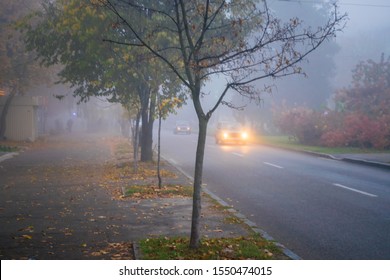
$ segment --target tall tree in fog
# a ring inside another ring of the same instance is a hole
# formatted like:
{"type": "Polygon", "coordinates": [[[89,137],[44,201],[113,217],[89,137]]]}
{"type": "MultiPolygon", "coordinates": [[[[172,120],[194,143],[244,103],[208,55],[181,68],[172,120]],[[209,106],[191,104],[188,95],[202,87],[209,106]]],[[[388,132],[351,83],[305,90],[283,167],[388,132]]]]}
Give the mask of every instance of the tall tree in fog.
{"type": "MultiPolygon", "coordinates": [[[[329,40],[316,50],[316,52],[309,56],[309,61],[301,65],[305,71],[306,76],[296,76],[275,82],[277,88],[273,97],[276,100],[285,100],[287,104],[300,106],[305,105],[312,108],[319,108],[327,105],[327,101],[334,91],[331,81],[335,74],[336,65],[334,59],[335,56],[340,49],[335,40],[329,40]]],[[[293,16],[297,16],[306,24],[312,26],[317,26],[323,24],[327,19],[332,9],[331,4],[327,3],[313,3],[294,1],[277,1],[272,3],[272,7],[275,15],[279,17],[284,21],[288,21],[293,16]]]]}
{"type": "MultiPolygon", "coordinates": [[[[256,102],[245,102],[238,96],[233,97],[233,103],[245,105],[245,110],[235,111],[234,115],[239,117],[248,121],[257,128],[262,128],[262,132],[267,133],[266,129],[270,127],[264,125],[270,123],[272,118],[272,106],[278,107],[282,104],[287,104],[287,106],[306,106],[314,109],[318,109],[327,105],[327,101],[333,93],[332,80],[335,74],[336,64],[334,59],[340,48],[334,40],[327,40],[313,53],[308,58],[308,60],[301,64],[304,70],[301,75],[296,75],[273,81],[270,80],[274,85],[271,95],[263,95],[262,103],[256,102]]],[[[327,3],[320,3],[293,1],[272,1],[269,5],[272,14],[287,23],[294,17],[298,17],[306,26],[318,26],[324,24],[327,20],[333,8],[331,4],[327,3]]],[[[262,87],[262,83],[257,86],[262,87]]]]}
{"type": "Polygon", "coordinates": [[[385,25],[369,30],[361,31],[356,35],[345,35],[338,41],[343,47],[337,55],[337,64],[338,74],[335,80],[339,86],[347,86],[351,81],[351,71],[359,61],[366,60],[377,56],[381,53],[390,53],[390,41],[388,36],[384,36],[390,29],[390,21],[385,25]],[[375,44],[369,43],[371,42],[375,42],[375,44]]]}
{"type": "Polygon", "coordinates": [[[0,139],[3,139],[6,129],[6,119],[8,111],[13,99],[17,95],[26,93],[28,87],[33,81],[38,79],[39,75],[42,71],[34,61],[33,56],[26,54],[25,45],[19,33],[16,29],[18,21],[29,12],[29,10],[37,6],[38,0],[34,1],[12,0],[2,0],[0,3],[0,84],[0,90],[6,95],[0,98],[6,98],[0,118],[0,139]]]}
{"type": "Polygon", "coordinates": [[[327,21],[318,29],[303,25],[299,19],[295,18],[283,24],[271,14],[266,1],[234,0],[229,1],[217,0],[203,0],[187,1],[181,0],[145,1],[97,0],[114,14],[127,36],[121,40],[117,40],[117,44],[126,44],[145,49],[165,63],[167,68],[175,73],[185,87],[189,89],[194,107],[198,118],[199,130],[195,164],[192,223],[190,243],[191,249],[200,246],[201,188],[206,136],[208,122],[219,105],[225,102],[226,94],[231,91],[253,99],[258,98],[263,88],[252,86],[253,82],[271,78],[277,78],[302,72],[298,63],[330,37],[334,36],[346,17],[338,15],[336,6],[327,21]],[[210,110],[206,111],[203,102],[207,99],[202,90],[204,82],[215,77],[224,77],[225,83],[218,93],[218,98],[210,110]],[[135,11],[149,19],[148,28],[140,28],[134,18],[128,17],[135,11]],[[170,38],[162,45],[156,44],[155,37],[164,35],[170,38]]]}
{"type": "Polygon", "coordinates": [[[335,98],[337,110],[347,113],[357,113],[368,116],[373,119],[380,119],[386,116],[390,121],[390,56],[386,57],[382,54],[378,63],[373,60],[362,61],[358,64],[353,71],[353,80],[351,86],[347,88],[341,89],[336,93],[335,98]]]}
{"type": "MultiPolygon", "coordinates": [[[[171,87],[172,94],[176,94],[178,87],[175,81],[161,66],[161,62],[139,48],[135,50],[128,46],[114,46],[102,40],[109,35],[118,40],[126,35],[114,17],[99,6],[93,6],[89,0],[60,0],[56,1],[44,1],[42,10],[32,14],[27,20],[25,25],[27,46],[29,50],[35,51],[43,65],[47,66],[56,65],[61,65],[62,69],[59,73],[59,83],[70,84],[74,90],[74,96],[79,96],[81,101],[87,101],[92,96],[104,96],[111,102],[117,102],[127,106],[139,106],[139,111],[142,123],[141,161],[152,161],[153,149],[152,143],[153,137],[152,133],[155,116],[157,90],[161,84],[168,83],[165,87],[171,87]]],[[[147,26],[146,18],[139,18],[137,23],[141,26],[147,26]]]]}

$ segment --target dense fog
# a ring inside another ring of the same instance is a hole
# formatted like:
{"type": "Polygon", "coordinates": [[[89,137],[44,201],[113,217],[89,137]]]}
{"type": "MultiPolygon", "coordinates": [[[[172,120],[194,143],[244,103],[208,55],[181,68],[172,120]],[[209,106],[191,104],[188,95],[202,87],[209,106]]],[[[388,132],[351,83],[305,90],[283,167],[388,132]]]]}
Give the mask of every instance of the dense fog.
{"type": "MultiPolygon", "coordinates": [[[[356,0],[352,1],[338,1],[340,12],[347,13],[349,19],[345,28],[334,38],[326,42],[322,45],[309,56],[307,61],[302,62],[302,67],[306,75],[296,75],[274,80],[263,80],[255,86],[261,88],[266,84],[272,86],[272,93],[263,93],[261,102],[251,102],[233,93],[228,94],[225,100],[234,104],[239,110],[220,105],[209,122],[212,128],[218,120],[234,119],[245,123],[258,122],[254,125],[264,129],[272,126],[272,109],[281,104],[286,104],[290,106],[307,106],[314,109],[323,108],[330,108],[334,106],[332,98],[335,92],[339,89],[350,86],[352,78],[352,70],[359,62],[371,59],[375,61],[379,60],[382,53],[386,56],[390,54],[390,20],[388,16],[390,11],[390,1],[382,0],[369,1],[365,0],[356,0]]],[[[126,130],[125,134],[129,133],[128,123],[123,127],[123,119],[129,119],[120,105],[107,102],[105,98],[91,98],[88,103],[79,103],[79,99],[73,97],[73,89],[66,85],[44,85],[32,87],[26,95],[35,96],[44,96],[45,111],[41,118],[45,118],[40,129],[46,134],[57,134],[64,133],[68,130],[77,131],[120,133],[126,130]]],[[[321,1],[273,0],[267,2],[272,13],[286,22],[292,17],[298,17],[308,26],[316,27],[322,24],[328,15],[316,3],[321,1]]],[[[215,77],[204,85],[203,92],[203,104],[206,111],[214,106],[226,81],[222,78],[215,77]]],[[[163,125],[170,129],[176,120],[189,120],[195,127],[198,121],[190,98],[179,110],[167,118],[163,125]]]]}
{"type": "MultiPolygon", "coordinates": [[[[272,86],[272,93],[263,93],[261,103],[256,104],[232,93],[227,99],[233,101],[237,107],[245,107],[242,111],[221,106],[215,113],[211,121],[211,126],[221,119],[246,119],[239,115],[249,115],[260,121],[263,126],[272,121],[272,108],[283,103],[289,106],[305,106],[315,109],[334,107],[333,96],[336,90],[351,86],[352,79],[352,71],[359,62],[370,60],[379,61],[383,53],[387,57],[390,53],[390,2],[385,0],[368,1],[364,0],[355,0],[353,1],[338,1],[340,13],[347,13],[348,21],[343,31],[338,33],[337,37],[325,43],[308,57],[308,60],[301,64],[307,76],[299,75],[291,76],[276,80],[261,81],[258,86],[263,87],[265,82],[272,86]]],[[[281,1],[274,0],[267,3],[274,14],[284,20],[297,16],[304,22],[314,27],[320,25],[326,16],[315,4],[322,1],[291,1],[287,0],[281,1]]],[[[215,79],[207,83],[204,89],[206,108],[213,106],[225,82],[222,77],[220,80],[215,79]]],[[[192,119],[196,124],[196,115],[189,100],[188,107],[178,110],[178,114],[169,119],[192,119]]]]}

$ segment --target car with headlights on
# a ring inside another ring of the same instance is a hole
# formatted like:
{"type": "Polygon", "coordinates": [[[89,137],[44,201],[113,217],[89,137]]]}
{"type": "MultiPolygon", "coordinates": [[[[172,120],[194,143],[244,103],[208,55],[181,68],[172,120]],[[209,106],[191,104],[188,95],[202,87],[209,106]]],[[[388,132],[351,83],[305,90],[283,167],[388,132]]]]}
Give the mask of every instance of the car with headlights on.
{"type": "Polygon", "coordinates": [[[225,121],[223,122],[218,122],[216,131],[215,136],[215,140],[217,144],[233,143],[234,144],[247,144],[249,139],[249,134],[247,130],[240,124],[235,122],[229,122],[225,121]]]}
{"type": "Polygon", "coordinates": [[[175,125],[174,132],[174,134],[191,134],[191,127],[190,122],[186,121],[177,121],[175,125]]]}

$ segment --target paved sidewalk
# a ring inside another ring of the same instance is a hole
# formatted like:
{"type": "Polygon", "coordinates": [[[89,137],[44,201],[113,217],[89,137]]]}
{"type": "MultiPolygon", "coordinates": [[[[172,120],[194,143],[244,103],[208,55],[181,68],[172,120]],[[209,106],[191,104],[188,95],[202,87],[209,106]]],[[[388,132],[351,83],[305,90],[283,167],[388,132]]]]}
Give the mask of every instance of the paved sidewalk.
{"type": "MultiPolygon", "coordinates": [[[[7,259],[133,259],[132,242],[150,236],[168,236],[189,235],[192,206],[192,198],[166,198],[133,200],[119,199],[117,194],[124,179],[113,181],[106,173],[107,166],[116,165],[108,144],[108,139],[95,135],[83,135],[78,139],[67,137],[50,140],[45,143],[37,143],[15,157],[0,162],[0,258],[7,259]]],[[[221,210],[212,200],[204,195],[202,208],[203,214],[201,223],[202,235],[212,237],[220,237],[241,236],[249,234],[249,228],[240,224],[227,222],[230,212],[221,210]]]]}

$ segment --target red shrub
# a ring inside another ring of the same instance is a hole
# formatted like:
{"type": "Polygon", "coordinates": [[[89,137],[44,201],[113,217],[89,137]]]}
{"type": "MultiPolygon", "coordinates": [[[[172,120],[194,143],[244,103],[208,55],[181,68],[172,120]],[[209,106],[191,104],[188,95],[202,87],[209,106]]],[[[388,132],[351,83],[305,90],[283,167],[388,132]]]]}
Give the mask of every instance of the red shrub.
{"type": "Polygon", "coordinates": [[[383,115],[376,119],[371,118],[363,113],[343,113],[331,111],[329,112],[318,112],[304,108],[297,108],[280,112],[277,124],[282,132],[296,137],[301,144],[322,145],[332,147],[345,146],[383,149],[390,148],[390,115],[383,115]]]}
{"type": "Polygon", "coordinates": [[[344,132],[340,130],[330,130],[323,133],[320,140],[320,144],[325,146],[328,147],[339,147],[346,146],[348,142],[346,136],[344,132]]]}
{"type": "Polygon", "coordinates": [[[350,114],[345,117],[344,126],[345,131],[348,142],[349,140],[349,145],[354,146],[365,148],[369,148],[373,147],[382,149],[389,146],[389,131],[387,127],[388,123],[381,119],[374,120],[363,114],[353,113],[355,114],[350,114]]]}
{"type": "Polygon", "coordinates": [[[279,112],[275,122],[278,127],[280,128],[283,133],[296,137],[300,143],[305,144],[316,144],[319,140],[321,136],[322,132],[319,120],[321,115],[319,113],[304,107],[300,107],[279,112]]]}

